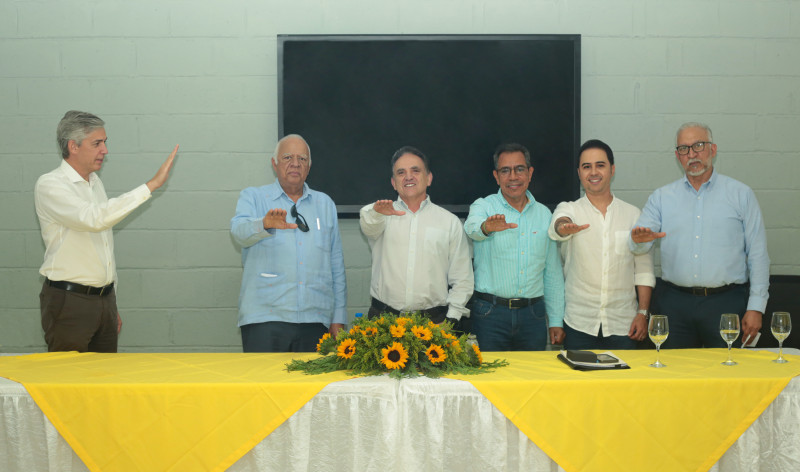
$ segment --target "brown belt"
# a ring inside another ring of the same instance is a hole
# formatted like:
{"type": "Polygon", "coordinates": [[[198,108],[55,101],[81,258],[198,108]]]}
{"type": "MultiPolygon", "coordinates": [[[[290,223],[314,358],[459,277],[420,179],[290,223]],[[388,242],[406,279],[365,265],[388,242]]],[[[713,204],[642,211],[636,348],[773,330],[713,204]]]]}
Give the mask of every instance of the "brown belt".
{"type": "Polygon", "coordinates": [[[698,296],[707,296],[725,292],[737,287],[743,286],[746,284],[730,284],[718,287],[683,287],[662,279],[663,282],[668,286],[676,290],[698,296]]]}
{"type": "Polygon", "coordinates": [[[484,300],[493,304],[506,307],[510,309],[517,309],[526,307],[537,303],[543,299],[543,296],[532,298],[509,298],[511,299],[496,296],[476,291],[473,293],[473,297],[484,300]]]}

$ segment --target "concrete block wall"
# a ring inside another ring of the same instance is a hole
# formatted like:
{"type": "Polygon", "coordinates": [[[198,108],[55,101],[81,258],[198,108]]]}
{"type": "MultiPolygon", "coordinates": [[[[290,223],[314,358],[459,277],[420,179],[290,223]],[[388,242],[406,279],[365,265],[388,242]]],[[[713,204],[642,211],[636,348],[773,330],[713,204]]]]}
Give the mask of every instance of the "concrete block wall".
{"type": "MultiPolygon", "coordinates": [[[[773,274],[800,274],[800,253],[794,244],[800,235],[800,55],[800,1],[782,0],[421,0],[398,2],[302,0],[141,0],[134,2],[119,0],[0,0],[0,195],[0,352],[23,352],[44,350],[37,305],[43,249],[31,195],[36,178],[59,164],[54,138],[56,123],[67,109],[91,110],[106,120],[111,154],[101,175],[111,197],[149,179],[176,142],[182,146],[170,183],[115,229],[120,282],[118,303],[125,322],[119,345],[122,351],[239,351],[236,309],[241,271],[240,254],[227,232],[240,189],[274,180],[266,161],[277,140],[276,34],[495,34],[582,34],[582,139],[597,137],[607,141],[617,154],[616,195],[641,207],[652,190],[681,176],[671,150],[677,125],[690,119],[709,122],[719,147],[718,169],[754,187],[766,219],[773,274]]],[[[348,280],[348,311],[364,311],[369,301],[370,254],[355,220],[343,220],[341,226],[348,280]]],[[[315,159],[324,158],[324,149],[315,149],[315,159]]]]}

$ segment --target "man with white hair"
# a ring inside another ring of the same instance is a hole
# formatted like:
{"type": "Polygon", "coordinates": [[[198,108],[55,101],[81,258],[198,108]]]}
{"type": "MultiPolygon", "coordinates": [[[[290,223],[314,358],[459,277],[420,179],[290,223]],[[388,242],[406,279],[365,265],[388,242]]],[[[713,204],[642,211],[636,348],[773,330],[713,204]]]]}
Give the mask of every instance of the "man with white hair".
{"type": "Polygon", "coordinates": [[[745,184],[717,172],[712,166],[717,150],[710,128],[705,124],[690,122],[683,125],[677,130],[675,155],[685,172],[684,177],[655,191],[649,198],[631,234],[630,246],[634,253],[642,254],[650,250],[655,240],[661,238],[662,283],[658,284],[653,295],[652,312],[669,316],[670,332],[664,348],[727,347],[719,333],[720,314],[735,313],[741,317],[742,341],[752,340],[759,332],[768,297],[769,275],[769,261],[764,223],[754,192],[745,184]]]}
{"type": "Polygon", "coordinates": [[[286,135],[279,141],[272,159],[272,167],[278,181],[264,186],[247,188],[241,192],[231,224],[231,235],[242,250],[243,275],[239,301],[239,319],[244,352],[313,352],[319,339],[326,331],[335,336],[346,321],[346,286],[343,256],[335,204],[327,194],[310,189],[305,182],[311,166],[310,147],[300,135],[286,135]]]}

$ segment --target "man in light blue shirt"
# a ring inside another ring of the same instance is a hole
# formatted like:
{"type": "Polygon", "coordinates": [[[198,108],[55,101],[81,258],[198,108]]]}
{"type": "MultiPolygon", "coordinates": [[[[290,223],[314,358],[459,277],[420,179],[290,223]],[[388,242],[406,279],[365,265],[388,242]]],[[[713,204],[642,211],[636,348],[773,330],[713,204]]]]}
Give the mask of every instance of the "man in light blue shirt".
{"type": "Polygon", "coordinates": [[[481,349],[487,351],[544,350],[549,339],[552,344],[560,344],[564,338],[563,322],[565,305],[563,272],[556,244],[547,234],[552,212],[536,201],[528,189],[534,171],[528,149],[518,144],[503,144],[494,153],[494,176],[500,188],[497,194],[478,199],[471,205],[465,228],[467,235],[473,240],[475,285],[470,318],[481,349]]]}
{"type": "Polygon", "coordinates": [[[305,182],[311,166],[310,148],[300,135],[288,135],[280,140],[271,161],[278,182],[264,186],[242,190],[231,225],[232,237],[242,248],[243,277],[239,300],[239,318],[244,352],[313,352],[319,339],[326,331],[335,336],[346,322],[346,284],[342,249],[335,204],[326,194],[311,190],[305,182]]]}
{"type": "Polygon", "coordinates": [[[630,247],[638,255],[650,250],[655,239],[661,239],[662,282],[657,285],[653,298],[652,312],[669,316],[670,333],[664,348],[727,347],[719,332],[720,314],[737,312],[741,317],[742,342],[752,341],[760,330],[768,296],[769,262],[765,229],[759,205],[752,190],[744,184],[713,170],[713,162],[717,149],[708,126],[700,123],[685,123],[677,132],[675,155],[685,171],[685,177],[656,190],[649,198],[631,234],[630,247]]]}

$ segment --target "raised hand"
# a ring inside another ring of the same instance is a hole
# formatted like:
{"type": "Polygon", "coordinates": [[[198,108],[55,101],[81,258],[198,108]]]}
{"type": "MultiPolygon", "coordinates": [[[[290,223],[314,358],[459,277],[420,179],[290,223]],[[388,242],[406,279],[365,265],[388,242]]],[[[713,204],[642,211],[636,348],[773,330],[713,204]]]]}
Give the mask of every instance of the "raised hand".
{"type": "Polygon", "coordinates": [[[377,200],[373,206],[373,210],[381,214],[389,216],[401,216],[406,213],[404,211],[396,210],[393,206],[393,200],[377,200]]]}
{"type": "Polygon", "coordinates": [[[500,214],[496,214],[488,217],[481,226],[482,231],[487,235],[494,232],[498,232],[503,231],[509,229],[517,228],[519,225],[512,223],[507,223],[505,220],[505,215],[500,214]]]}
{"type": "Polygon", "coordinates": [[[293,229],[297,228],[297,224],[286,222],[287,211],[283,209],[270,209],[263,219],[263,225],[264,229],[293,229]]]}
{"type": "Polygon", "coordinates": [[[176,145],[172,152],[161,166],[155,176],[146,184],[151,192],[161,187],[165,183],[169,176],[170,171],[173,165],[174,159],[180,145],[176,145]]]}
{"type": "Polygon", "coordinates": [[[557,220],[555,224],[555,231],[561,236],[566,236],[575,234],[589,227],[589,224],[579,225],[573,222],[570,218],[566,217],[562,217],[557,220]]]}
{"type": "Polygon", "coordinates": [[[650,228],[642,227],[634,227],[631,232],[631,237],[634,243],[646,243],[666,236],[666,232],[653,232],[650,228]]]}

